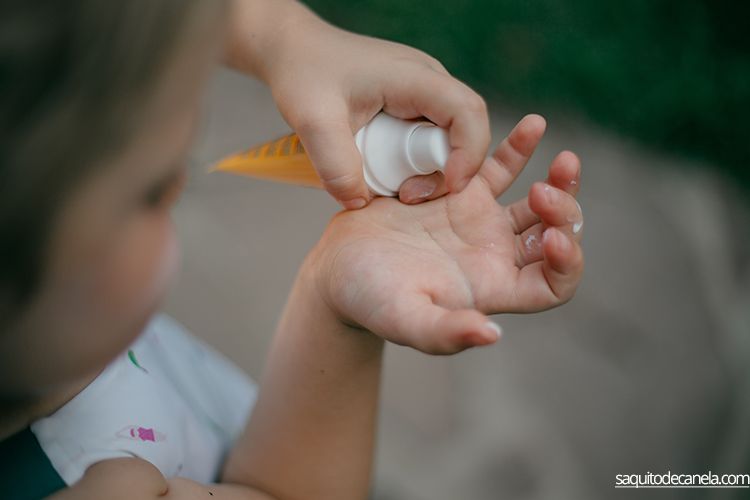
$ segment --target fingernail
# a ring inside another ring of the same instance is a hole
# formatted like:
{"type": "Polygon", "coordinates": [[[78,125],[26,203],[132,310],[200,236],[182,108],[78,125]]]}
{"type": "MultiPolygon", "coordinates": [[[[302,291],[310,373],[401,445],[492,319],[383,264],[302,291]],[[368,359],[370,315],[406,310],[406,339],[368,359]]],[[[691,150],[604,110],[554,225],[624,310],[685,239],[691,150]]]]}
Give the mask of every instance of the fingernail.
{"type": "Polygon", "coordinates": [[[344,206],[348,209],[353,210],[361,209],[367,205],[367,201],[363,198],[359,197],[361,198],[357,198],[343,202],[344,206]]]}
{"type": "Polygon", "coordinates": [[[426,180],[424,181],[415,181],[410,187],[410,193],[416,193],[415,195],[409,196],[406,199],[407,202],[413,202],[423,200],[433,194],[437,186],[436,182],[431,182],[426,180]]]}
{"type": "Polygon", "coordinates": [[[488,321],[485,326],[491,331],[493,335],[494,335],[499,339],[502,335],[502,330],[500,326],[496,323],[492,321],[488,321]]]}

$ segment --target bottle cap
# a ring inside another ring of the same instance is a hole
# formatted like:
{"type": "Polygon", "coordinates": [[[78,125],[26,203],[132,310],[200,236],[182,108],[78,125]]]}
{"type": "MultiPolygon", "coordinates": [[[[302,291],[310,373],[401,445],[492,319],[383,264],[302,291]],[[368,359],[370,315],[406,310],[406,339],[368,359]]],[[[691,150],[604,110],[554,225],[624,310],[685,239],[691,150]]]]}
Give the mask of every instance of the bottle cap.
{"type": "Polygon", "coordinates": [[[450,147],[446,131],[428,122],[424,122],[413,131],[409,140],[407,152],[408,151],[410,162],[414,168],[420,171],[420,173],[427,174],[444,169],[450,152],[450,147]]]}
{"type": "Polygon", "coordinates": [[[355,140],[362,157],[364,176],[369,187],[378,194],[385,196],[396,196],[401,185],[407,179],[416,175],[424,175],[444,169],[450,150],[447,131],[427,121],[402,120],[381,112],[355,135],[355,140]]]}

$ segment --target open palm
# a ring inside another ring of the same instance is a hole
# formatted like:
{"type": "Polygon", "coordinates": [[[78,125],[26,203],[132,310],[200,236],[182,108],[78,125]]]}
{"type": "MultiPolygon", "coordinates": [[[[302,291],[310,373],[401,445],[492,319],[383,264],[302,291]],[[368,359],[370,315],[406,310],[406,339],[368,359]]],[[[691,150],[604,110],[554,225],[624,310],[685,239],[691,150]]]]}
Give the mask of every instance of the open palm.
{"type": "Polygon", "coordinates": [[[522,120],[485,163],[478,174],[463,191],[417,205],[407,205],[391,198],[378,198],[363,210],[342,212],[333,219],[322,241],[327,251],[327,296],[331,306],[348,322],[360,326],[393,342],[414,347],[427,353],[451,353],[470,347],[494,342],[498,335],[488,323],[486,314],[540,311],[560,304],[572,297],[582,272],[583,260],[579,245],[581,214],[573,196],[577,191],[580,169],[578,159],[571,153],[561,153],[551,164],[547,182],[533,185],[528,197],[508,206],[498,204],[496,199],[514,180],[525,165],[544,132],[544,119],[531,115],[522,120]]]}

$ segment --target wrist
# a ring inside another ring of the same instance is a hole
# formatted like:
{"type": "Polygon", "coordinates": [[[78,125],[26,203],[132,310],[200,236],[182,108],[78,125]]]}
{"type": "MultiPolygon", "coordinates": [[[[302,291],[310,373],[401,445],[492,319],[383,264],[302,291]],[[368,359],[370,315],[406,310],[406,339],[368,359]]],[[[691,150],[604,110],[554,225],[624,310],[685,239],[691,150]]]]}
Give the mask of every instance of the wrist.
{"type": "Polygon", "coordinates": [[[326,234],[322,240],[310,251],[299,271],[295,288],[299,288],[301,294],[319,314],[320,318],[327,318],[339,328],[360,333],[369,332],[364,329],[344,310],[339,305],[341,301],[335,299],[343,293],[335,287],[345,286],[335,275],[336,271],[336,257],[338,253],[334,245],[327,244],[326,234]]]}
{"type": "Polygon", "coordinates": [[[306,258],[298,273],[274,336],[262,377],[258,398],[243,436],[233,449],[225,465],[223,480],[271,491],[279,498],[365,498],[369,486],[383,349],[383,339],[343,324],[324,298],[325,259],[319,258],[337,247],[320,243],[306,258]],[[337,471],[335,477],[330,474],[331,469],[337,471]]]}
{"type": "Polygon", "coordinates": [[[350,327],[344,320],[338,310],[334,307],[331,300],[329,275],[331,268],[319,243],[307,255],[298,273],[295,286],[301,299],[308,303],[310,308],[319,312],[320,318],[326,318],[340,326],[346,328],[350,327]]]}

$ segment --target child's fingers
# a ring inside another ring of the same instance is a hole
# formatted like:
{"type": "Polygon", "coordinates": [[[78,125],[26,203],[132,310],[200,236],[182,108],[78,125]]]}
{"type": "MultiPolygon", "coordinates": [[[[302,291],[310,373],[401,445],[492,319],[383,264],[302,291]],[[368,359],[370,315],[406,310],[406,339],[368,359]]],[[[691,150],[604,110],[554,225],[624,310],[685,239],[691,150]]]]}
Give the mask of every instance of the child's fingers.
{"type": "Polygon", "coordinates": [[[423,352],[436,355],[444,355],[457,353],[468,348],[491,344],[497,341],[500,335],[500,328],[484,315],[475,310],[464,310],[450,311],[438,306],[432,305],[413,312],[412,320],[408,327],[415,336],[415,342],[413,346],[423,352]]]}
{"type": "Polygon", "coordinates": [[[479,173],[488,185],[494,197],[500,196],[513,182],[525,166],[530,158],[544,133],[547,124],[542,116],[532,114],[524,117],[514,128],[510,133],[497,147],[491,157],[485,159],[479,173]]]}
{"type": "Polygon", "coordinates": [[[538,215],[542,222],[547,226],[555,226],[571,233],[580,239],[583,223],[583,215],[580,206],[573,196],[544,182],[536,182],[531,188],[528,198],[528,205],[532,211],[538,215]]]}
{"type": "Polygon", "coordinates": [[[534,225],[540,222],[540,218],[529,206],[528,196],[515,202],[508,206],[507,211],[511,226],[515,234],[519,235],[534,225]]]}
{"type": "Polygon", "coordinates": [[[568,301],[573,295],[580,281],[584,265],[582,249],[579,244],[568,235],[556,228],[547,228],[543,234],[543,250],[544,258],[542,268],[548,286],[560,303],[568,301]]]}
{"type": "MultiPolygon", "coordinates": [[[[542,259],[542,237],[545,229],[553,220],[550,218],[545,221],[532,224],[519,234],[516,235],[516,241],[515,245],[516,253],[516,264],[519,268],[542,259]]],[[[569,235],[576,241],[580,241],[582,236],[583,220],[581,208],[577,201],[571,198],[575,204],[575,209],[573,215],[569,215],[564,219],[564,223],[555,227],[560,230],[569,235]]],[[[563,217],[563,213],[556,213],[555,216],[560,221],[563,217]]],[[[526,210],[531,211],[526,202],[526,210]]]]}
{"type": "Polygon", "coordinates": [[[557,155],[550,165],[548,173],[547,183],[574,196],[577,194],[580,188],[580,181],[581,165],[580,160],[575,153],[568,151],[563,151],[557,155]]]}
{"type": "Polygon", "coordinates": [[[346,115],[343,110],[339,117],[321,119],[313,118],[305,119],[298,123],[293,124],[307,153],[310,157],[326,190],[347,209],[355,209],[364,207],[370,200],[371,196],[363,175],[361,164],[361,157],[352,137],[352,132],[346,115]]]}
{"type": "Polygon", "coordinates": [[[449,138],[451,149],[447,162],[445,171],[447,184],[450,190],[456,192],[461,191],[474,176],[480,167],[487,152],[490,140],[489,119],[485,103],[481,97],[467,86],[453,77],[425,66],[424,71],[405,73],[401,78],[391,81],[386,91],[384,111],[394,116],[408,118],[424,116],[439,126],[449,129],[449,138]]]}
{"type": "MultiPolygon", "coordinates": [[[[554,159],[550,166],[548,173],[547,184],[566,192],[574,197],[580,189],[580,161],[574,153],[567,151],[563,151],[554,159]]],[[[511,225],[516,235],[520,234],[529,229],[540,221],[540,217],[530,208],[528,196],[508,206],[508,214],[510,218],[511,225]]]]}
{"type": "Polygon", "coordinates": [[[543,259],[542,244],[542,240],[544,228],[543,224],[537,223],[516,236],[515,246],[516,254],[516,266],[521,268],[531,263],[539,261],[543,259]]]}
{"type": "Polygon", "coordinates": [[[584,264],[582,251],[579,244],[570,237],[558,229],[550,227],[545,230],[542,237],[542,244],[543,260],[527,265],[520,270],[514,296],[515,301],[512,307],[513,312],[534,312],[547,309],[561,304],[568,301],[574,294],[582,275],[584,264]]]}
{"type": "Polygon", "coordinates": [[[388,340],[392,339],[400,344],[410,346],[428,354],[441,355],[452,354],[473,347],[495,343],[500,335],[500,328],[484,315],[474,309],[456,310],[449,310],[435,304],[428,295],[416,295],[411,298],[404,298],[393,301],[393,306],[381,312],[380,316],[391,318],[387,324],[388,335],[383,337],[388,340]]]}
{"type": "Polygon", "coordinates": [[[533,185],[530,191],[530,195],[509,205],[507,211],[511,226],[519,241],[526,242],[529,234],[538,236],[541,232],[538,228],[529,232],[541,222],[549,226],[565,227],[579,238],[583,222],[582,210],[576,200],[559,189],[542,182],[538,182],[533,185]]]}

